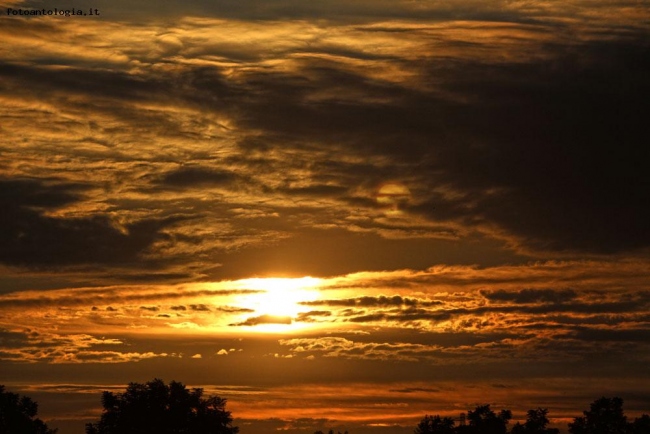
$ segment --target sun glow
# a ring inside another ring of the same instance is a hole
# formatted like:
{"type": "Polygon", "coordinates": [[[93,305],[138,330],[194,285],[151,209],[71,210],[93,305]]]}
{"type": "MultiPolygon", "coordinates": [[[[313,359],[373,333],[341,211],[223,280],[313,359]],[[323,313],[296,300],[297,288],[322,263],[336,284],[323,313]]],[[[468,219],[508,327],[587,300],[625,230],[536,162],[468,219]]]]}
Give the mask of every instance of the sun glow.
{"type": "Polygon", "coordinates": [[[274,324],[287,325],[292,324],[299,313],[309,311],[310,307],[299,304],[302,302],[318,300],[319,294],[317,288],[321,282],[321,279],[309,277],[301,278],[257,278],[245,279],[238,281],[242,288],[258,290],[262,292],[242,296],[239,305],[246,308],[254,310],[256,314],[262,317],[268,322],[264,325],[274,324]]]}

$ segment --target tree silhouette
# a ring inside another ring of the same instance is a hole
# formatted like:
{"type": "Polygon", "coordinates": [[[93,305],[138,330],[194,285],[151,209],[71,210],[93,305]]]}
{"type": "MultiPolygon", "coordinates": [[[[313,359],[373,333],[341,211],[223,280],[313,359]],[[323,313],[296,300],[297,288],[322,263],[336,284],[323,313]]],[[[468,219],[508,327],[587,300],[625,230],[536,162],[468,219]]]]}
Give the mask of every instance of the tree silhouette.
{"type": "MultiPolygon", "coordinates": [[[[621,398],[608,398],[602,397],[591,404],[590,410],[583,412],[584,416],[575,418],[573,423],[569,423],[569,433],[574,434],[650,434],[650,415],[644,414],[629,424],[622,408],[623,402],[621,398]]],[[[510,410],[501,410],[498,415],[490,409],[490,405],[479,405],[465,417],[465,413],[460,414],[460,425],[455,426],[453,419],[448,417],[443,418],[438,415],[433,416],[425,415],[415,429],[413,434],[507,434],[507,425],[512,417],[510,410]]],[[[526,423],[518,423],[513,426],[509,434],[559,434],[559,428],[546,428],[549,423],[547,408],[538,408],[527,411],[526,423]]],[[[321,431],[313,434],[323,434],[321,431]]]]}
{"type": "MultiPolygon", "coordinates": [[[[321,430],[318,430],[313,433],[315,434],[323,434],[325,433],[321,430]]],[[[334,434],[334,430],[332,429],[331,428],[328,432],[328,434],[334,434]]],[[[347,429],[344,433],[344,434],[348,434],[348,433],[347,429]]],[[[338,430],[338,434],[341,434],[340,430],[339,432],[338,430]]]]}
{"type": "Polygon", "coordinates": [[[617,397],[611,398],[602,397],[592,403],[589,410],[583,412],[584,416],[575,418],[573,423],[569,423],[569,432],[572,434],[646,434],[650,433],[650,415],[644,414],[640,417],[635,419],[633,423],[628,423],[623,411],[623,400],[617,397]]]}
{"type": "Polygon", "coordinates": [[[623,400],[617,397],[611,398],[601,397],[592,403],[589,410],[583,412],[584,416],[575,418],[573,423],[569,423],[569,432],[572,434],[626,434],[628,430],[628,424],[622,408],[623,400]]]}
{"type": "Polygon", "coordinates": [[[453,419],[448,417],[441,418],[439,415],[431,416],[425,415],[425,416],[418,425],[415,430],[413,434],[452,434],[455,432],[453,419]]]}
{"type": "Polygon", "coordinates": [[[546,408],[539,408],[527,411],[527,420],[523,425],[518,423],[511,429],[511,434],[559,434],[559,430],[554,428],[546,428],[549,422],[547,417],[548,411],[546,408]]]}
{"type": "Polygon", "coordinates": [[[491,410],[489,404],[477,406],[474,411],[469,411],[467,416],[468,426],[462,432],[482,434],[506,434],[507,430],[507,425],[512,416],[510,410],[501,410],[498,415],[491,410]]]}
{"type": "Polygon", "coordinates": [[[36,417],[38,408],[38,404],[28,397],[5,391],[5,387],[0,384],[0,434],[56,434],[57,429],[49,429],[45,423],[36,417]]]}
{"type": "Polygon", "coordinates": [[[190,391],[181,383],[173,381],[168,385],[158,378],[144,384],[130,383],[124,393],[103,392],[101,400],[104,409],[99,422],[86,425],[86,434],[237,434],[238,428],[232,426],[231,413],[225,410],[226,400],[218,397],[203,398],[203,389],[195,388],[190,391]]]}
{"type": "Polygon", "coordinates": [[[629,429],[630,434],[646,434],[650,433],[650,415],[644,413],[640,418],[636,418],[634,422],[630,424],[629,429]]]}
{"type": "Polygon", "coordinates": [[[453,419],[448,417],[442,417],[438,415],[432,416],[426,415],[419,423],[414,431],[414,434],[506,434],[507,430],[507,425],[512,416],[510,410],[502,410],[498,415],[491,410],[489,405],[479,405],[473,411],[469,411],[465,420],[465,413],[461,414],[461,425],[455,426],[453,419]],[[464,421],[468,422],[467,426],[464,421]]]}

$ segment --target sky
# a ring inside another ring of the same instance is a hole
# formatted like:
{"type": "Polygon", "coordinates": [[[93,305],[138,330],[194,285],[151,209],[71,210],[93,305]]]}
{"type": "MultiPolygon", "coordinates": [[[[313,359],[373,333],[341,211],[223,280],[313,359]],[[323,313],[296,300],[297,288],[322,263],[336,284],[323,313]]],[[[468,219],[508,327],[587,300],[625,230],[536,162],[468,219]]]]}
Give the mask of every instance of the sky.
{"type": "Polygon", "coordinates": [[[620,396],[629,417],[650,412],[650,128],[650,5],[647,0],[577,0],[570,2],[526,0],[210,0],[0,0],[0,385],[39,401],[39,416],[62,434],[76,434],[101,414],[100,391],[121,391],[131,381],[174,380],[226,398],[241,434],[307,434],[331,428],[353,434],[410,434],[425,413],[455,417],[481,403],[512,410],[514,419],[522,421],[528,408],[547,407],[553,424],[562,429],[600,396],[620,396]],[[45,9],[79,9],[86,16],[27,16],[14,13],[45,9]]]}

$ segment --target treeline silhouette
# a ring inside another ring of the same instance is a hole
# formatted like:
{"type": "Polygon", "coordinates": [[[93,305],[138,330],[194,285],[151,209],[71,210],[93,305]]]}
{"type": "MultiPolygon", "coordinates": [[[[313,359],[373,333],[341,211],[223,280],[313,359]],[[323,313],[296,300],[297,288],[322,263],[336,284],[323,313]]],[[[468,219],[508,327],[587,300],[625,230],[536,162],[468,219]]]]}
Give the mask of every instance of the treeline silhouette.
{"type": "MultiPolygon", "coordinates": [[[[508,431],[508,425],[513,416],[510,410],[502,410],[497,414],[487,405],[478,405],[473,411],[468,411],[466,416],[463,412],[459,417],[457,426],[454,419],[437,415],[431,416],[425,415],[415,429],[413,434],[559,434],[559,429],[547,427],[549,423],[547,408],[532,409],[528,411],[526,420],[523,424],[518,422],[508,431]]],[[[583,416],[574,418],[573,422],[568,424],[569,433],[574,434],[650,434],[650,416],[645,414],[629,423],[623,411],[623,400],[617,397],[611,398],[601,397],[592,403],[589,410],[583,412],[583,416]]]]}
{"type": "MultiPolygon", "coordinates": [[[[238,427],[232,425],[233,420],[230,412],[225,410],[226,400],[215,396],[203,397],[203,389],[195,388],[189,390],[181,383],[173,381],[168,384],[158,378],[143,384],[130,382],[125,392],[115,393],[104,391],[101,396],[103,411],[98,421],[86,425],[85,434],[238,434],[238,427]]],[[[512,414],[510,410],[502,410],[496,413],[486,404],[461,414],[458,420],[438,415],[425,415],[415,429],[413,434],[559,434],[558,428],[549,428],[548,410],[544,408],[528,410],[525,423],[518,422],[509,429],[512,414]]],[[[629,422],[623,411],[623,400],[617,397],[611,398],[602,397],[593,402],[588,410],[567,425],[570,434],[650,434],[650,417],[647,413],[629,422]]],[[[39,405],[28,397],[5,391],[4,386],[0,385],[0,434],[56,434],[58,430],[48,428],[46,424],[36,417],[39,405]]],[[[327,434],[335,434],[331,428],[327,434]]],[[[322,430],[313,434],[324,434],[322,430]]]]}

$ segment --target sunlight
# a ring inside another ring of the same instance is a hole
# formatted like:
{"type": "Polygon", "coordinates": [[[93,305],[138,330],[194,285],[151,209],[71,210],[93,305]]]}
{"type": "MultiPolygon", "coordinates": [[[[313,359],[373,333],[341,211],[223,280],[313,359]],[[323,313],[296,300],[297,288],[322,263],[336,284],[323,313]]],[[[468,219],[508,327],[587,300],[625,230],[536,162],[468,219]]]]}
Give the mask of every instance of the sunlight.
{"type": "Polygon", "coordinates": [[[319,298],[319,291],[315,288],[320,284],[321,279],[309,277],[301,278],[255,278],[239,280],[238,282],[244,288],[264,291],[259,293],[244,296],[241,300],[241,306],[254,310],[256,314],[277,317],[289,317],[294,318],[298,313],[310,310],[309,307],[300,305],[299,302],[309,301],[313,301],[319,298]]]}

